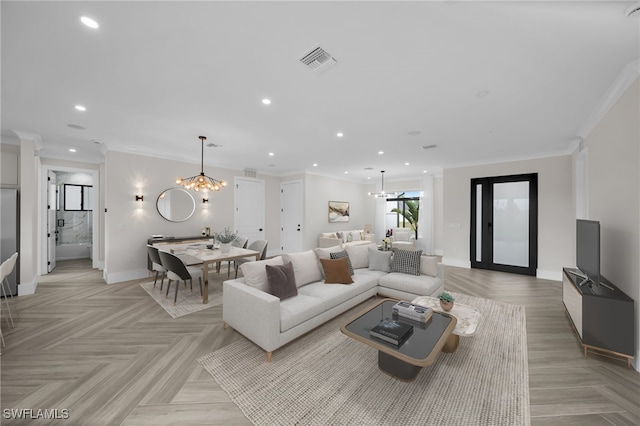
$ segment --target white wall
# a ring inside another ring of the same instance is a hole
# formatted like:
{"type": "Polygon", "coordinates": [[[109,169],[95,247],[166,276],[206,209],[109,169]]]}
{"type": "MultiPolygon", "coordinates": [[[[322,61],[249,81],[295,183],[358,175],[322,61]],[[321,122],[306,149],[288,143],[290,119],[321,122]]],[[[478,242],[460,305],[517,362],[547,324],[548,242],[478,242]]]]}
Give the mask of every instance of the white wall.
{"type": "Polygon", "coordinates": [[[575,219],[572,189],[572,170],[571,155],[458,168],[446,169],[443,175],[443,262],[450,265],[470,267],[470,180],[474,178],[532,173],[538,173],[538,277],[557,280],[561,280],[562,267],[575,264],[573,254],[575,219]]]}
{"type": "Polygon", "coordinates": [[[635,367],[638,371],[640,364],[640,315],[638,311],[640,302],[640,146],[640,82],[637,78],[634,82],[585,139],[585,145],[588,150],[588,181],[589,219],[601,221],[601,270],[602,274],[635,301],[636,329],[636,348],[635,367]]]}
{"type": "MultiPolygon", "coordinates": [[[[209,204],[203,204],[201,195],[193,193],[196,200],[196,211],[189,220],[179,223],[170,222],[160,216],[156,208],[156,198],[166,189],[176,187],[175,180],[178,176],[190,176],[199,173],[199,165],[180,162],[173,160],[154,158],[119,152],[108,152],[106,156],[105,171],[106,182],[105,247],[105,279],[109,283],[147,277],[145,247],[147,239],[154,234],[179,237],[201,235],[202,228],[209,226],[212,232],[222,231],[227,226],[233,228],[234,213],[233,215],[234,176],[244,176],[242,171],[205,167],[205,173],[213,177],[225,180],[231,184],[220,192],[209,193],[209,204]],[[137,202],[134,197],[139,194],[144,196],[144,202],[137,202]]],[[[266,224],[265,235],[270,245],[279,246],[279,178],[259,175],[256,178],[265,180],[266,216],[266,224]]]]}
{"type": "Polygon", "coordinates": [[[318,247],[318,239],[321,233],[347,230],[362,229],[365,224],[373,224],[375,207],[373,198],[368,195],[369,188],[365,185],[348,181],[311,174],[305,174],[304,179],[304,191],[305,201],[304,205],[305,215],[305,220],[303,248],[307,250],[318,247]],[[338,223],[328,223],[328,201],[346,201],[350,203],[350,222],[338,223]]]}

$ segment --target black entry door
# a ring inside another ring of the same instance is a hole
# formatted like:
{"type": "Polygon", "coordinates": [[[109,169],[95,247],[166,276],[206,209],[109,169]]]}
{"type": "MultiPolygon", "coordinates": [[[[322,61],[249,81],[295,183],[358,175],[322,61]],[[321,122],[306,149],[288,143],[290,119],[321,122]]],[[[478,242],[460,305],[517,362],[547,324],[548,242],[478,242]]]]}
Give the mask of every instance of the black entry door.
{"type": "Polygon", "coordinates": [[[487,269],[535,276],[537,268],[537,173],[530,174],[479,178],[471,179],[471,231],[470,252],[472,268],[487,269]]]}

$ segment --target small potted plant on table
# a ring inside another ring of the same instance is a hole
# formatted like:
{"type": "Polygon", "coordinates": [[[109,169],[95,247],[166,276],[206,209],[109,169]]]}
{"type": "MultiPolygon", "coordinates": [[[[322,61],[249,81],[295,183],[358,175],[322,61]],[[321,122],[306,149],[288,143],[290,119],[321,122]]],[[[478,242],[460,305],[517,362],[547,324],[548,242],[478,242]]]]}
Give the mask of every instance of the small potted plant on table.
{"type": "Polygon", "coordinates": [[[231,231],[229,227],[225,227],[224,231],[215,234],[215,239],[221,243],[221,251],[224,253],[229,252],[231,247],[231,243],[238,237],[238,233],[231,231]]]}
{"type": "Polygon", "coordinates": [[[446,292],[443,292],[438,295],[439,302],[440,300],[440,305],[445,312],[450,312],[453,307],[455,298],[450,294],[446,292]]]}

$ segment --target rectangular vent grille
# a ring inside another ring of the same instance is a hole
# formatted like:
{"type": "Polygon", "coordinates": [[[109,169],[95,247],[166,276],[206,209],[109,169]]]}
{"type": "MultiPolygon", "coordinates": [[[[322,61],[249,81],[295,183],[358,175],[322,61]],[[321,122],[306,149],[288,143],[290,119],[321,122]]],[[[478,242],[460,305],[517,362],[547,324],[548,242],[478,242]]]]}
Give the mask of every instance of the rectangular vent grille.
{"type": "Polygon", "coordinates": [[[257,171],[254,169],[250,169],[246,168],[245,170],[244,168],[244,175],[245,177],[256,178],[257,174],[257,171]]]}
{"type": "Polygon", "coordinates": [[[322,48],[318,46],[314,48],[310,51],[302,55],[302,57],[298,60],[305,65],[313,71],[319,73],[331,67],[337,63],[336,59],[322,48]]]}

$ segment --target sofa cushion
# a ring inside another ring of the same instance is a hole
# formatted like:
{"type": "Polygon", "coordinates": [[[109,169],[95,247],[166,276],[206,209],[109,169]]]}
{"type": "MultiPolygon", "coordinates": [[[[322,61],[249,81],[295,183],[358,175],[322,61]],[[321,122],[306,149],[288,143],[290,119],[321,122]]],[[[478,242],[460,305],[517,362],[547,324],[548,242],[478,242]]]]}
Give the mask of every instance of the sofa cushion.
{"type": "Polygon", "coordinates": [[[377,249],[374,243],[370,242],[365,243],[362,241],[363,244],[346,245],[345,249],[349,256],[352,265],[354,269],[365,268],[369,268],[369,248],[372,247],[375,249],[377,249]]]}
{"type": "Polygon", "coordinates": [[[296,283],[298,287],[305,285],[312,282],[322,280],[322,275],[317,263],[317,258],[315,254],[312,250],[310,250],[303,252],[291,253],[282,255],[284,262],[292,262],[294,270],[296,283]]]}
{"type": "Polygon", "coordinates": [[[417,295],[432,295],[442,284],[440,277],[434,277],[426,275],[421,275],[417,276],[393,272],[379,278],[379,286],[393,289],[417,295]]]}
{"type": "Polygon", "coordinates": [[[322,282],[312,283],[300,288],[298,298],[301,294],[323,300],[325,311],[350,300],[367,291],[377,288],[379,278],[362,270],[356,270],[352,277],[353,283],[349,285],[327,285],[322,282]]]}
{"type": "Polygon", "coordinates": [[[314,253],[316,254],[318,266],[321,272],[322,278],[324,278],[324,271],[319,259],[330,259],[330,254],[334,252],[339,252],[344,250],[341,245],[337,245],[332,247],[322,248],[318,248],[314,249],[314,253]]]}
{"type": "Polygon", "coordinates": [[[368,247],[369,254],[369,269],[374,271],[391,272],[391,261],[392,251],[381,251],[376,248],[368,247]]]}
{"type": "Polygon", "coordinates": [[[338,259],[319,259],[324,269],[325,279],[326,284],[336,283],[339,284],[349,284],[353,283],[353,279],[351,278],[351,274],[348,267],[348,257],[342,257],[338,259]]]}
{"type": "Polygon", "coordinates": [[[298,295],[295,279],[295,275],[291,261],[281,265],[265,265],[268,283],[268,292],[282,300],[298,295]]]}
{"type": "Polygon", "coordinates": [[[438,274],[437,266],[438,262],[438,257],[432,256],[422,255],[420,259],[420,273],[424,275],[437,276],[438,274]]]}
{"type": "Polygon", "coordinates": [[[362,233],[359,231],[352,231],[351,234],[351,241],[358,241],[362,240],[362,233]]]}
{"type": "Polygon", "coordinates": [[[340,259],[345,258],[350,275],[353,275],[353,268],[349,255],[344,249],[343,251],[330,253],[330,259],[340,259]]]}
{"type": "Polygon", "coordinates": [[[268,265],[280,265],[284,264],[282,256],[278,256],[273,258],[259,261],[246,262],[241,264],[240,268],[245,280],[245,284],[265,292],[268,292],[268,281],[265,266],[268,265]]]}
{"type": "Polygon", "coordinates": [[[422,254],[422,250],[413,251],[397,249],[393,251],[393,254],[391,264],[391,271],[396,272],[414,275],[420,275],[420,258],[422,254]]]}
{"type": "Polygon", "coordinates": [[[284,332],[298,325],[319,315],[327,310],[324,300],[299,293],[297,296],[280,301],[280,332],[284,332]]]}

